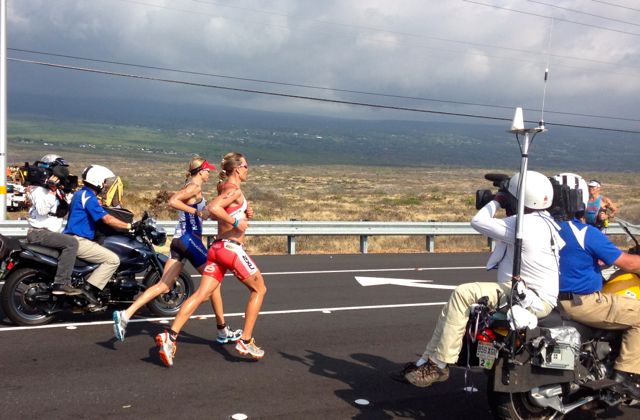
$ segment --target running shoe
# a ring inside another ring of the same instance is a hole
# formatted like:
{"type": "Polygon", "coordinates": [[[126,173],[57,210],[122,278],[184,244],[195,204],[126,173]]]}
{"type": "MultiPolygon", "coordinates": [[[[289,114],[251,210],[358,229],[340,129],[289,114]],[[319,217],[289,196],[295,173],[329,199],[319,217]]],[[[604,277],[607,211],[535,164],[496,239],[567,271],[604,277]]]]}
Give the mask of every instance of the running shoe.
{"type": "Polygon", "coordinates": [[[159,355],[162,361],[167,367],[171,367],[173,364],[173,359],[175,355],[177,346],[175,342],[171,338],[168,331],[166,331],[155,336],[155,341],[159,348],[159,355]]]}
{"type": "Polygon", "coordinates": [[[125,311],[113,311],[114,330],[114,334],[117,340],[124,341],[125,339],[126,328],[128,321],[125,321],[125,311]]]}
{"type": "Polygon", "coordinates": [[[231,342],[235,342],[239,340],[242,335],[243,331],[242,329],[232,330],[229,326],[225,326],[225,329],[217,329],[217,342],[221,344],[225,344],[231,342]]]}
{"type": "Polygon", "coordinates": [[[235,349],[242,355],[248,355],[256,359],[261,359],[264,355],[264,350],[257,346],[253,338],[247,344],[243,340],[239,339],[236,343],[235,349]]]}

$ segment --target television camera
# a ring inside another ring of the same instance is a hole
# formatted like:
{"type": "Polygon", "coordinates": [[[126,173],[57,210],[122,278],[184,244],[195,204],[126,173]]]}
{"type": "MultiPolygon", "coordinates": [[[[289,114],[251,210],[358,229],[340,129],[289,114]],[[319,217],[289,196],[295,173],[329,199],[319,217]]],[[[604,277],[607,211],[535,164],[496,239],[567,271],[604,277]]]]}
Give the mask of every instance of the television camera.
{"type": "MultiPolygon", "coordinates": [[[[571,220],[575,217],[582,217],[585,207],[583,195],[583,191],[575,180],[575,185],[570,185],[573,179],[564,174],[553,177],[548,177],[553,187],[554,196],[551,207],[547,210],[556,221],[562,221],[571,220]]],[[[480,189],[476,191],[476,209],[479,210],[495,198],[496,194],[503,194],[507,199],[505,210],[508,217],[517,214],[517,198],[510,194],[508,190],[509,182],[511,177],[507,174],[495,173],[488,173],[483,177],[487,180],[492,182],[493,186],[498,188],[497,192],[495,193],[488,189],[480,189]]]]}

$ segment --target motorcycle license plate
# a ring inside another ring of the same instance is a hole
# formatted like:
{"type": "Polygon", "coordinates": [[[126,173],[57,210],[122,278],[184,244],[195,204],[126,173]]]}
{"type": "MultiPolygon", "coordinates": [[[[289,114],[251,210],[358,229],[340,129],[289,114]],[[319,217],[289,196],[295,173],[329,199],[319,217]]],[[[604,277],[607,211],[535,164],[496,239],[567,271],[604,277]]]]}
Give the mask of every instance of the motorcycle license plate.
{"type": "Polygon", "coordinates": [[[479,360],[479,366],[488,369],[492,369],[494,362],[497,357],[498,351],[492,344],[483,342],[478,342],[478,345],[476,355],[479,360]]]}

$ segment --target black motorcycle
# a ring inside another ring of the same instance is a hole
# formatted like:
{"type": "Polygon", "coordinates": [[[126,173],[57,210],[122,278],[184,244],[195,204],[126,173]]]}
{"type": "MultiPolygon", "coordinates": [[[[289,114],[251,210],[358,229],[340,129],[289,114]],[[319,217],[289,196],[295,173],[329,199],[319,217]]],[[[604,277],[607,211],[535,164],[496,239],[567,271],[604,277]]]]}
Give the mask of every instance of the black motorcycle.
{"type": "Polygon", "coordinates": [[[496,419],[557,419],[577,408],[593,410],[621,404],[631,404],[632,399],[618,383],[611,379],[615,361],[620,349],[622,332],[596,329],[570,320],[556,309],[547,317],[540,320],[537,328],[530,330],[513,330],[507,316],[509,305],[499,310],[491,309],[482,298],[472,309],[466,331],[464,345],[456,365],[468,368],[483,367],[488,377],[487,393],[489,404],[496,419]]]}
{"type": "MultiPolygon", "coordinates": [[[[11,251],[3,263],[3,271],[0,278],[6,280],[0,295],[0,299],[3,310],[10,320],[19,325],[32,326],[50,323],[59,312],[66,311],[80,313],[106,311],[109,306],[128,304],[133,302],[137,294],[158,282],[162,275],[164,265],[168,257],[155,251],[154,245],[163,245],[166,241],[166,231],[145,213],[140,222],[136,223],[132,233],[112,232],[102,240],[101,244],[118,255],[120,262],[119,267],[103,290],[94,296],[89,297],[83,294],[73,296],[52,294],[52,287],[60,251],[45,247],[21,242],[11,251]],[[135,279],[138,275],[143,276],[142,282],[135,279]]],[[[161,317],[174,316],[194,289],[193,281],[187,271],[182,271],[170,293],[159,296],[147,304],[147,308],[155,315],[161,317]]],[[[72,276],[72,282],[75,288],[82,288],[90,275],[99,265],[77,259],[72,276]]]]}

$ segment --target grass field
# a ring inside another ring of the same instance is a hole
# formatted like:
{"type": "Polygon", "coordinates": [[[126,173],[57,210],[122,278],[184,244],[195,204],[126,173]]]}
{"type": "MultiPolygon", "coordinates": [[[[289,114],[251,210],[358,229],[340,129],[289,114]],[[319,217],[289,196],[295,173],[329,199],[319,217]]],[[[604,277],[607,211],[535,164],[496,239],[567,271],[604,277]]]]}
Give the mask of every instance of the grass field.
{"type": "MultiPolygon", "coordinates": [[[[514,168],[467,169],[463,168],[393,168],[360,166],[258,165],[252,163],[252,157],[248,156],[250,171],[249,180],[242,188],[255,210],[255,220],[272,221],[292,220],[313,221],[469,221],[475,212],[475,191],[479,188],[494,188],[482,178],[485,172],[514,173],[514,168]]],[[[148,210],[162,220],[176,219],[176,213],[167,207],[166,198],[183,184],[188,159],[180,160],[164,154],[137,154],[130,157],[94,155],[79,148],[77,152],[65,152],[64,156],[71,164],[72,173],[79,174],[90,163],[105,165],[121,176],[125,185],[125,205],[139,217],[144,210],[148,210]]],[[[620,206],[620,216],[635,223],[640,222],[640,176],[636,173],[602,173],[581,173],[584,178],[598,178],[603,184],[603,192],[620,206]]],[[[298,237],[296,247],[297,253],[357,253],[359,249],[358,237],[298,237]]],[[[424,237],[370,237],[369,252],[424,252],[426,247],[424,237]]],[[[486,250],[486,239],[479,237],[439,237],[436,242],[436,252],[486,250]]],[[[247,240],[248,252],[256,254],[278,254],[286,252],[286,237],[254,237],[247,240]]],[[[38,150],[13,144],[9,151],[8,163],[31,161],[55,150],[38,150]]],[[[205,189],[205,197],[211,197],[215,190],[216,176],[212,177],[205,189]]],[[[24,217],[24,213],[9,213],[10,218],[24,217]]],[[[209,157],[212,162],[218,164],[219,158],[209,157]]],[[[557,171],[570,171],[569,167],[557,171]]]]}

